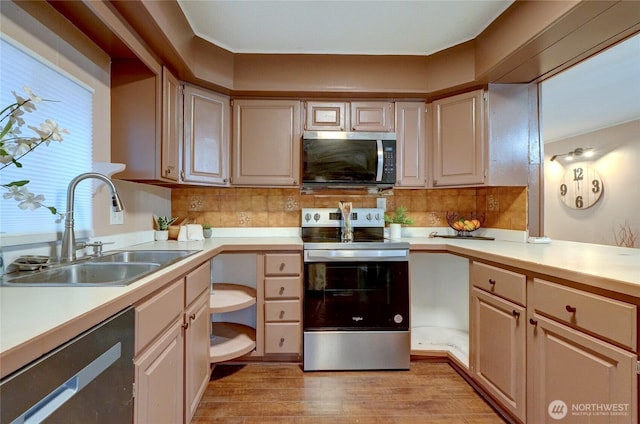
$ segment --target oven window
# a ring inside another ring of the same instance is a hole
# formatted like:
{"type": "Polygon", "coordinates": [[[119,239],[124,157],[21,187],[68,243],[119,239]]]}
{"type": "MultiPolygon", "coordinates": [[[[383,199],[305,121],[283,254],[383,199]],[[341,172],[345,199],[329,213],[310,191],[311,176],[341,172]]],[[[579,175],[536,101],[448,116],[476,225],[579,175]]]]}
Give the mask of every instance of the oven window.
{"type": "Polygon", "coordinates": [[[388,330],[406,330],[409,326],[408,262],[339,262],[305,263],[304,331],[363,329],[388,330]]]}

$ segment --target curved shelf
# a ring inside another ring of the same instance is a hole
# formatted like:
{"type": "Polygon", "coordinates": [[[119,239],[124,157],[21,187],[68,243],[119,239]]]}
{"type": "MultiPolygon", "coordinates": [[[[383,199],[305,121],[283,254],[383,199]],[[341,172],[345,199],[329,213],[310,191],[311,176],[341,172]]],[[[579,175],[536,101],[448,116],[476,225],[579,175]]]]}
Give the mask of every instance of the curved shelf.
{"type": "Polygon", "coordinates": [[[256,290],[253,288],[237,284],[223,283],[214,283],[211,295],[210,296],[210,313],[221,313],[234,311],[243,309],[256,303],[256,290]]]}
{"type": "Polygon", "coordinates": [[[217,363],[233,359],[244,355],[252,351],[256,348],[255,337],[256,339],[256,330],[243,324],[220,322],[215,322],[212,326],[212,336],[210,350],[210,362],[217,363]]]}

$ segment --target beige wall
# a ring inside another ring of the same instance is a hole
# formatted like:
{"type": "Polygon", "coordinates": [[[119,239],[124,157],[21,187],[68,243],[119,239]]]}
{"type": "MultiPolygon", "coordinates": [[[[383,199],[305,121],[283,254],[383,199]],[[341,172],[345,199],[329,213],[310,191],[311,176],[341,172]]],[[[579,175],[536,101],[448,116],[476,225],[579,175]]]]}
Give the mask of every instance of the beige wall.
{"type": "Polygon", "coordinates": [[[612,245],[616,245],[616,237],[621,241],[621,226],[628,226],[636,235],[635,247],[640,247],[640,186],[638,182],[638,163],[640,163],[640,119],[627,123],[545,144],[545,234],[553,239],[558,239],[612,245]],[[596,169],[602,178],[604,189],[600,200],[591,208],[580,210],[570,209],[562,203],[559,194],[560,181],[565,172],[578,164],[596,169]],[[578,147],[595,147],[596,155],[592,159],[576,162],[567,162],[560,158],[553,162],[549,160],[552,155],[568,153],[578,147]]]}

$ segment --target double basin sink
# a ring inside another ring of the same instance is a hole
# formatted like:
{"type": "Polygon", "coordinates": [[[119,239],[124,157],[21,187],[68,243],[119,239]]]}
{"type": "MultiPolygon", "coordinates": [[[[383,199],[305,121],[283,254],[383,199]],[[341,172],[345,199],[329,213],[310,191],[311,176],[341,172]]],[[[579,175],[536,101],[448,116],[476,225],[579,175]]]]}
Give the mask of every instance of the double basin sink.
{"type": "Polygon", "coordinates": [[[39,271],[20,272],[5,276],[1,284],[5,286],[94,286],[126,286],[152,273],[170,265],[197,252],[193,250],[124,250],[105,253],[103,256],[92,257],[67,264],[57,264],[39,271]]]}

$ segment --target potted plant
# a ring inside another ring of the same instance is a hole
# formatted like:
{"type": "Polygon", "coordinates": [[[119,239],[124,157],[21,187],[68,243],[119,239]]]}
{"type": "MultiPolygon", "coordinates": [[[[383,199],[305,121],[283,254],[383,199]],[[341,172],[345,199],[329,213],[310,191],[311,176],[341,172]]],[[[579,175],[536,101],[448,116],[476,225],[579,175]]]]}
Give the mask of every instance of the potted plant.
{"type": "Polygon", "coordinates": [[[203,234],[205,238],[210,238],[212,235],[212,229],[209,223],[205,223],[202,225],[203,229],[203,234]]]}
{"type": "Polygon", "coordinates": [[[169,234],[169,226],[178,219],[177,217],[171,218],[164,216],[154,216],[155,225],[156,227],[155,236],[155,240],[160,241],[168,240],[169,234]]]}
{"type": "Polygon", "coordinates": [[[411,225],[415,222],[413,219],[407,216],[407,208],[403,206],[399,206],[391,216],[385,213],[384,219],[386,224],[388,224],[390,229],[389,234],[389,239],[399,239],[401,236],[401,226],[406,225],[411,225]]]}

